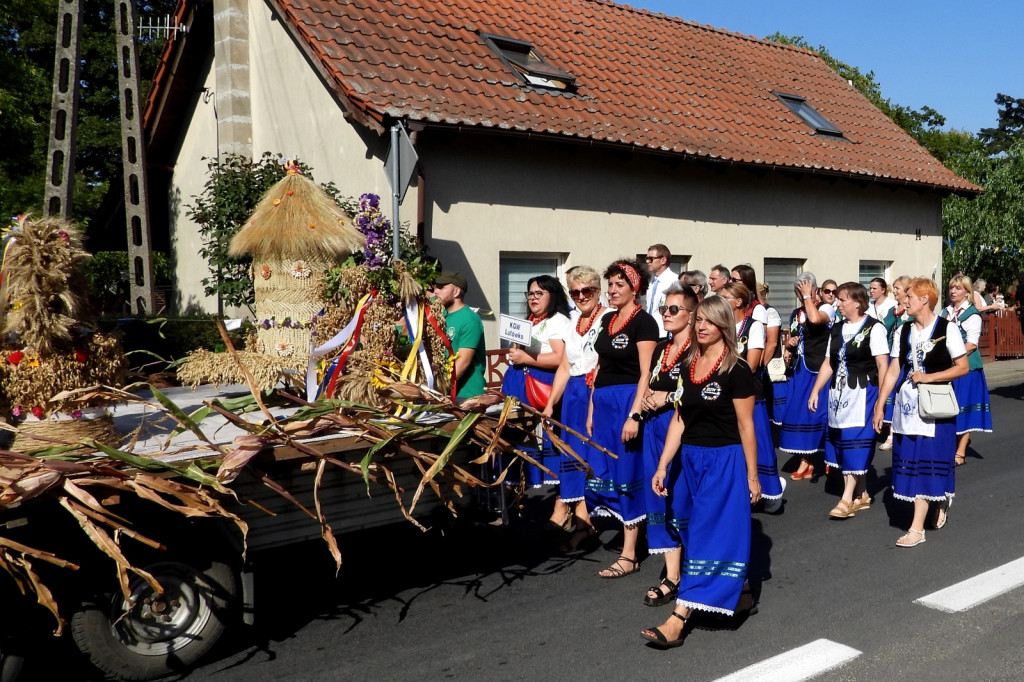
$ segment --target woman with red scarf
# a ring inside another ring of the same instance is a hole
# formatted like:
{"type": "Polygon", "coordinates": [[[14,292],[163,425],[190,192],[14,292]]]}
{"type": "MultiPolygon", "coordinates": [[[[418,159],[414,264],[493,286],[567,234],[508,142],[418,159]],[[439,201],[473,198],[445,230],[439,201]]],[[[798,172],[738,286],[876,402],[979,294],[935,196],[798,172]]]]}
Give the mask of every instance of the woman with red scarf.
{"type": "Polygon", "coordinates": [[[642,440],[643,401],[650,378],[652,357],[660,335],[657,323],[637,302],[646,291],[649,280],[644,266],[635,260],[621,259],[614,262],[606,269],[604,276],[608,283],[607,300],[614,312],[604,320],[595,342],[599,362],[595,378],[587,424],[588,433],[596,443],[617,455],[614,460],[603,453],[592,462],[595,477],[587,482],[588,500],[595,516],[613,516],[624,525],[624,537],[622,553],[611,566],[599,573],[602,578],[620,578],[640,570],[637,548],[640,524],[646,517],[643,474],[642,440]]]}

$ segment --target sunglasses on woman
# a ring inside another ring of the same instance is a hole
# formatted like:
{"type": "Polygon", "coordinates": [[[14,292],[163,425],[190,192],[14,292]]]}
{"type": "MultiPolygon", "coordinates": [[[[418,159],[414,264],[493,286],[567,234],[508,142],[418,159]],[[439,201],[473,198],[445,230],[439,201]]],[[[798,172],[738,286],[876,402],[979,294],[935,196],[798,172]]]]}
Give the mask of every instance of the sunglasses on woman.
{"type": "Polygon", "coordinates": [[[676,305],[666,306],[662,305],[664,306],[659,306],[659,313],[663,315],[668,312],[673,316],[678,315],[681,311],[689,309],[676,305]]]}
{"type": "Polygon", "coordinates": [[[824,288],[820,290],[823,294],[830,295],[835,295],[836,291],[836,289],[826,289],[824,288]]]}
{"type": "Polygon", "coordinates": [[[570,297],[575,300],[584,297],[588,298],[596,292],[596,288],[589,286],[578,289],[570,289],[569,292],[570,297]]]}

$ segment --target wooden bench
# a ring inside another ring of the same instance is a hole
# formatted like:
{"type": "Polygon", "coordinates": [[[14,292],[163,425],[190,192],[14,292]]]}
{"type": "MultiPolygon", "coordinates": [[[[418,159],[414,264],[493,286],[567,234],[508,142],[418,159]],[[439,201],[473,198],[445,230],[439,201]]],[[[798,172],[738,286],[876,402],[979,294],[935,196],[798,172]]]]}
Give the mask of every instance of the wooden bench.
{"type": "Polygon", "coordinates": [[[486,371],[485,375],[486,387],[488,389],[500,390],[505,370],[508,366],[507,361],[507,356],[509,349],[486,350],[486,371]]]}

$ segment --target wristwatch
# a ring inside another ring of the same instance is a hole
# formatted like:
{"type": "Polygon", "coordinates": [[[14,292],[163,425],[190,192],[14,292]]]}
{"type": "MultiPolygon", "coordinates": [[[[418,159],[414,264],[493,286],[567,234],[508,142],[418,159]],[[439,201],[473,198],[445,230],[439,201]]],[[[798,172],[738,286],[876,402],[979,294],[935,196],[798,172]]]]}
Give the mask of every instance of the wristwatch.
{"type": "Polygon", "coordinates": [[[643,421],[643,419],[642,415],[638,412],[633,413],[628,416],[632,420],[639,423],[643,421]]]}

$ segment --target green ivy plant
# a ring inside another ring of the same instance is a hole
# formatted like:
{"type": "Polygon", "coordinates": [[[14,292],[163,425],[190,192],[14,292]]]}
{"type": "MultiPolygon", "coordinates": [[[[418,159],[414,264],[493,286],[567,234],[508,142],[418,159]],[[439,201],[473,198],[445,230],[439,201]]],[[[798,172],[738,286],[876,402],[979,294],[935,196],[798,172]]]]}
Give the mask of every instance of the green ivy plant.
{"type": "MultiPolygon", "coordinates": [[[[251,257],[236,258],[227,254],[231,240],[244,224],[264,194],[276,183],[284,177],[286,172],[281,162],[281,155],[266,151],[259,160],[251,160],[245,156],[228,154],[220,158],[208,159],[208,179],[201,194],[193,197],[195,203],[186,206],[187,216],[198,224],[203,244],[199,254],[207,261],[210,275],[202,279],[205,295],[216,295],[224,306],[247,307],[252,311],[254,304],[254,292],[250,269],[251,257]]],[[[337,188],[332,182],[321,187],[352,216],[359,206],[352,200],[341,197],[337,188]]],[[[303,174],[312,179],[309,167],[299,162],[299,167],[303,174]]]]}

